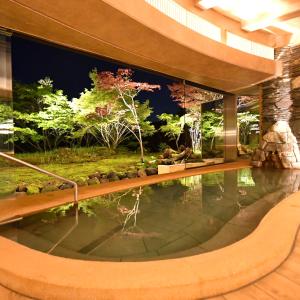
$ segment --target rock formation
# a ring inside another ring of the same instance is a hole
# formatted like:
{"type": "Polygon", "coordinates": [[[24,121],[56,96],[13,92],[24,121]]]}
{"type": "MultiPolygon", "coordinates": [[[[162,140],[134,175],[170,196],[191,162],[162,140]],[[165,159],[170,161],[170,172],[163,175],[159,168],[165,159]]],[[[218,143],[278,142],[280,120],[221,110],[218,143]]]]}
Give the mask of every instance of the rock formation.
{"type": "Polygon", "coordinates": [[[263,83],[262,84],[262,128],[264,134],[270,126],[279,120],[288,121],[296,138],[300,145],[300,68],[300,45],[296,46],[289,46],[275,49],[275,59],[281,61],[283,69],[282,75],[276,78],[263,83]]]}
{"type": "Polygon", "coordinates": [[[300,153],[296,138],[292,132],[290,127],[287,121],[278,121],[273,125],[271,126],[267,133],[263,136],[262,141],[259,146],[254,152],[252,159],[252,165],[256,167],[260,167],[264,166],[266,167],[285,168],[300,168],[300,153]]]}

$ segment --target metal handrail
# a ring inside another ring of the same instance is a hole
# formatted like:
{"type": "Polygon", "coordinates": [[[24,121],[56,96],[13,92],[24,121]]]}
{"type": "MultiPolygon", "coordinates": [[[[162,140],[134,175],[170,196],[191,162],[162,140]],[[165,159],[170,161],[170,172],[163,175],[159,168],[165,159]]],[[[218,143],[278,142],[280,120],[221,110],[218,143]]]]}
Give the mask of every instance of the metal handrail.
{"type": "Polygon", "coordinates": [[[47,252],[49,254],[50,254],[66,239],[74,230],[78,225],[79,223],[79,216],[78,218],[79,210],[78,205],[74,204],[75,210],[75,221],[74,223],[68,231],[54,244],[47,252]]]}
{"type": "Polygon", "coordinates": [[[36,166],[26,162],[13,157],[2,152],[0,152],[0,156],[4,158],[18,163],[22,165],[26,166],[39,172],[58,179],[65,182],[72,184],[74,189],[74,203],[77,204],[78,202],[78,187],[77,183],[73,181],[63,177],[50,172],[40,168],[36,166]]]}

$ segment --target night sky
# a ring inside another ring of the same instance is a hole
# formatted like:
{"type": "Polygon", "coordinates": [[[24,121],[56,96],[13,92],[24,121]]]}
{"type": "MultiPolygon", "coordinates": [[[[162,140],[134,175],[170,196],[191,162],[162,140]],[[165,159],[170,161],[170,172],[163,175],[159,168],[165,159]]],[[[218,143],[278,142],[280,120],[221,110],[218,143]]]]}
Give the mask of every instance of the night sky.
{"type": "MultiPolygon", "coordinates": [[[[91,84],[88,74],[94,67],[101,71],[116,71],[119,67],[123,68],[127,66],[110,62],[100,57],[95,57],[47,44],[16,36],[12,36],[12,60],[13,76],[14,80],[24,83],[30,83],[37,82],[40,78],[50,77],[53,81],[55,89],[62,89],[70,100],[75,97],[77,98],[82,91],[86,88],[90,88],[91,84]]],[[[171,100],[167,85],[172,83],[174,80],[148,72],[132,68],[134,71],[134,80],[143,82],[147,82],[161,85],[161,90],[153,93],[143,92],[139,97],[140,100],[150,99],[150,104],[154,110],[152,118],[155,119],[154,116],[164,112],[169,113],[178,113],[179,109],[177,105],[171,100]]]]}

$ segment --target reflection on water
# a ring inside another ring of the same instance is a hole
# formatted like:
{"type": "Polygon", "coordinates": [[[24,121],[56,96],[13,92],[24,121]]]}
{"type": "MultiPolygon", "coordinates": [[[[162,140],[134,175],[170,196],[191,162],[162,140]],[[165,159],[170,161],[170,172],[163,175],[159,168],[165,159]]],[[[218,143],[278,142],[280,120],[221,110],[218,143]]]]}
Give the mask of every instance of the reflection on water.
{"type": "Polygon", "coordinates": [[[289,194],[298,190],[300,179],[299,171],[284,170],[252,169],[244,169],[193,176],[142,187],[135,188],[79,202],[78,208],[71,204],[60,206],[42,213],[36,214],[25,218],[20,222],[4,226],[0,229],[2,235],[35,249],[60,256],[93,260],[134,261],[141,260],[162,259],[196,254],[214,250],[235,242],[249,234],[257,225],[265,214],[275,205],[289,194]]]}

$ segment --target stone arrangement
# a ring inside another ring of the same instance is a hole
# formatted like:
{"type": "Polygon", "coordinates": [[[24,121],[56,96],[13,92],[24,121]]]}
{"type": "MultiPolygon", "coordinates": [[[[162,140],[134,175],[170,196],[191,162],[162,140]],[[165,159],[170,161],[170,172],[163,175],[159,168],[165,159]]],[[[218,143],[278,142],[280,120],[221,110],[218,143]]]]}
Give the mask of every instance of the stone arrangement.
{"type": "MultiPolygon", "coordinates": [[[[158,167],[148,167],[144,169],[131,170],[124,172],[110,172],[108,173],[96,172],[87,176],[86,178],[82,177],[75,179],[76,183],[80,186],[85,186],[89,185],[102,184],[110,182],[135,178],[140,177],[145,177],[154,175],[158,174],[158,167]]],[[[58,191],[59,190],[71,189],[74,187],[68,183],[62,183],[54,180],[38,184],[33,184],[19,183],[17,186],[15,191],[18,193],[25,193],[31,195],[41,193],[58,191]]]]}
{"type": "Polygon", "coordinates": [[[263,126],[263,132],[266,132],[269,127],[277,121],[281,120],[288,121],[297,140],[300,144],[300,45],[296,46],[290,46],[276,49],[274,57],[282,62],[283,72],[282,76],[266,82],[262,84],[262,112],[263,118],[262,122],[263,126]]]}
{"type": "Polygon", "coordinates": [[[267,133],[263,136],[262,141],[259,146],[254,152],[252,158],[252,165],[255,167],[263,167],[288,168],[295,168],[300,169],[300,153],[296,138],[293,133],[287,121],[278,121],[270,127],[267,133]]]}

